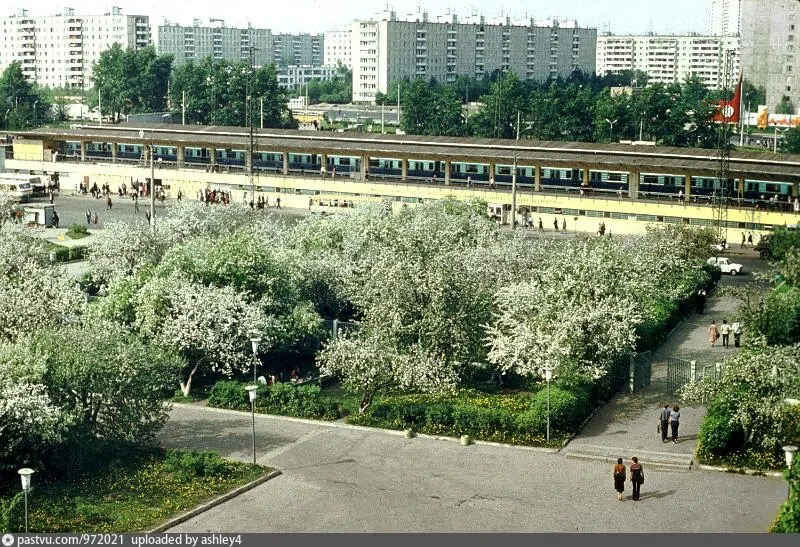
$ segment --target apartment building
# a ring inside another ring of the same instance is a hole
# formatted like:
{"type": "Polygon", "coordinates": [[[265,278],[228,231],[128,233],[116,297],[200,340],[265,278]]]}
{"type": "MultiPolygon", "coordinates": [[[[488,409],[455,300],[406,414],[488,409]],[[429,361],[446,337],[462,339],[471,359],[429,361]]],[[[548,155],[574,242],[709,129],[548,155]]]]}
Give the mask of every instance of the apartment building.
{"type": "Polygon", "coordinates": [[[742,0],[741,14],[742,64],[745,78],[758,86],[766,88],[767,105],[772,113],[785,97],[794,107],[794,113],[800,113],[800,0],[742,0]]]}
{"type": "Polygon", "coordinates": [[[140,15],[125,15],[120,8],[114,6],[110,12],[100,15],[77,15],[73,8],[65,8],[61,14],[45,16],[30,15],[27,9],[20,10],[14,15],[0,18],[0,71],[15,61],[21,62],[23,72],[29,80],[48,87],[88,87],[92,85],[92,65],[99,60],[101,53],[116,43],[125,48],[141,49],[151,44],[149,17],[140,15]]]}
{"type": "Polygon", "coordinates": [[[352,69],[352,29],[338,31],[330,31],[324,33],[324,59],[323,64],[327,66],[336,66],[340,63],[350,69],[352,69]]]}
{"type": "Polygon", "coordinates": [[[741,29],[741,0],[712,0],[711,6],[710,27],[710,34],[713,36],[739,36],[741,29]]]}
{"type": "Polygon", "coordinates": [[[427,13],[412,14],[401,20],[392,12],[384,12],[375,20],[353,22],[351,29],[353,69],[353,102],[374,104],[376,92],[386,93],[391,82],[409,78],[435,79],[440,82],[454,82],[460,76],[482,77],[498,70],[515,72],[520,78],[539,81],[557,77],[567,77],[577,69],[592,74],[595,70],[597,29],[580,28],[575,21],[561,22],[554,20],[539,22],[533,20],[513,21],[509,18],[489,20],[479,14],[459,21],[458,16],[450,14],[429,21],[427,13]]]}
{"type": "Polygon", "coordinates": [[[278,83],[280,87],[287,89],[294,89],[304,85],[313,81],[321,82],[333,80],[337,74],[337,67],[333,66],[290,66],[286,67],[278,67],[277,71],[278,83]]]}
{"type": "Polygon", "coordinates": [[[740,72],[740,40],[738,36],[701,36],[697,35],[677,36],[661,36],[655,35],[629,36],[606,35],[597,37],[597,55],[596,62],[598,75],[616,74],[626,70],[639,70],[648,74],[650,83],[671,83],[684,81],[687,77],[698,76],[709,89],[718,89],[724,86],[726,54],[731,60],[730,82],[736,82],[740,72]]]}
{"type": "Polygon", "coordinates": [[[324,59],[324,35],[316,34],[277,34],[273,36],[273,59],[275,64],[279,66],[288,66],[292,65],[299,66],[319,66],[323,65],[324,59]]]}
{"type": "Polygon", "coordinates": [[[207,25],[203,25],[201,19],[195,19],[192,26],[183,26],[166,22],[157,29],[156,47],[159,54],[168,54],[174,56],[174,67],[191,61],[199,62],[206,58],[236,62],[250,59],[250,49],[254,48],[253,55],[254,65],[259,66],[273,63],[273,35],[269,29],[245,28],[231,28],[225,26],[225,21],[221,19],[210,19],[207,25]]]}

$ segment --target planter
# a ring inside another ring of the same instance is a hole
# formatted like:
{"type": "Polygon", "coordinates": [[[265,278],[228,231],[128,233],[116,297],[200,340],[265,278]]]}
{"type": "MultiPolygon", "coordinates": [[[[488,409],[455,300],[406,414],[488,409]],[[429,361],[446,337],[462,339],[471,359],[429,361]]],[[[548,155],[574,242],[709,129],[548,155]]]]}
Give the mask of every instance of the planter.
{"type": "Polygon", "coordinates": [[[468,435],[462,435],[460,438],[460,444],[463,446],[467,446],[473,443],[472,438],[468,435]]]}
{"type": "Polygon", "coordinates": [[[411,429],[405,429],[404,432],[404,437],[408,439],[413,438],[415,435],[413,430],[411,429]]]}

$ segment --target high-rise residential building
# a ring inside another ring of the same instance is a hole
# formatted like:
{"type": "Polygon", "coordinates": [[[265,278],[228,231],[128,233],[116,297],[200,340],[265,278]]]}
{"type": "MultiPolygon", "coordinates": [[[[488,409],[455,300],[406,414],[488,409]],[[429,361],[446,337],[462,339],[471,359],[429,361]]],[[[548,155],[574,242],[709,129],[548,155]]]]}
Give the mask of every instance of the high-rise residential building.
{"type": "Polygon", "coordinates": [[[19,10],[17,14],[0,18],[0,71],[15,61],[21,62],[23,72],[29,80],[48,87],[91,87],[93,64],[98,61],[102,52],[116,43],[125,48],[141,49],[151,43],[149,17],[141,15],[124,15],[119,7],[113,7],[110,12],[100,15],[76,15],[72,8],[65,8],[61,14],[45,16],[31,16],[26,9],[19,10]]]}
{"type": "Polygon", "coordinates": [[[280,66],[299,65],[322,66],[324,57],[324,36],[317,34],[277,34],[273,36],[273,57],[275,64],[280,66]]]}
{"type": "Polygon", "coordinates": [[[735,36],[740,34],[741,26],[741,0],[712,0],[711,6],[710,29],[710,34],[714,36],[735,36]]]}
{"type": "Polygon", "coordinates": [[[256,66],[268,65],[273,63],[273,37],[270,29],[244,28],[228,28],[223,19],[210,19],[207,25],[203,26],[201,20],[195,19],[192,26],[183,26],[167,22],[157,28],[157,50],[159,54],[168,54],[174,56],[174,67],[190,61],[199,62],[206,58],[236,62],[250,59],[250,47],[255,48],[253,52],[253,61],[256,66]]]}
{"type": "Polygon", "coordinates": [[[352,28],[345,30],[324,32],[324,60],[323,64],[326,66],[336,66],[340,63],[350,69],[352,69],[352,28]]]}
{"type": "Polygon", "coordinates": [[[795,113],[800,112],[800,0],[742,0],[742,26],[741,30],[742,50],[742,64],[744,77],[757,86],[763,86],[766,90],[767,106],[774,112],[775,107],[785,100],[793,105],[795,113]]]}
{"type": "Polygon", "coordinates": [[[740,71],[740,40],[738,36],[701,36],[697,35],[677,36],[641,35],[620,36],[616,35],[605,35],[597,37],[597,57],[596,62],[598,75],[618,74],[626,70],[638,70],[648,74],[650,83],[666,83],[681,82],[690,76],[697,76],[708,88],[718,89],[724,86],[726,55],[730,57],[731,62],[730,85],[735,85],[740,71]]]}
{"type": "Polygon", "coordinates": [[[334,66],[288,66],[286,67],[278,67],[277,70],[278,83],[280,87],[287,89],[295,89],[311,82],[323,82],[333,80],[337,75],[337,68],[334,66]]]}
{"type": "Polygon", "coordinates": [[[435,79],[440,82],[454,82],[459,76],[482,77],[497,70],[515,72],[521,79],[541,81],[557,77],[567,77],[578,69],[591,75],[595,70],[596,29],[580,28],[575,21],[561,22],[554,20],[539,22],[533,20],[513,21],[509,18],[490,20],[478,15],[460,21],[455,14],[429,21],[427,13],[416,13],[401,21],[393,12],[384,12],[378,19],[354,22],[351,28],[353,71],[353,102],[374,103],[376,92],[386,93],[391,82],[413,78],[435,79]]]}

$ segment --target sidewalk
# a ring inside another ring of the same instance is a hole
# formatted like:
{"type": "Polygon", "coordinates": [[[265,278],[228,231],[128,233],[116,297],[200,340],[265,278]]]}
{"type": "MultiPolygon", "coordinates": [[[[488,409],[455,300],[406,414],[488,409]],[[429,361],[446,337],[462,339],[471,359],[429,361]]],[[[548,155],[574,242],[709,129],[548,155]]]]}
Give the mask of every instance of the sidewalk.
{"type": "Polygon", "coordinates": [[[565,449],[567,457],[576,457],[606,460],[612,452],[626,460],[644,450],[649,456],[638,454],[643,463],[649,461],[688,467],[696,448],[699,428],[706,411],[705,407],[681,407],[681,418],[678,444],[663,443],[657,429],[659,414],[664,403],[679,404],[676,396],[667,389],[667,358],[674,357],[697,361],[698,366],[713,364],[735,353],[735,349],[722,349],[720,340],[715,348],[710,347],[707,335],[707,329],[713,319],[719,326],[724,318],[730,319],[738,304],[734,299],[727,297],[710,299],[704,315],[693,314],[681,324],[653,355],[651,386],[635,394],[625,393],[619,395],[599,411],[583,430],[565,449]]]}

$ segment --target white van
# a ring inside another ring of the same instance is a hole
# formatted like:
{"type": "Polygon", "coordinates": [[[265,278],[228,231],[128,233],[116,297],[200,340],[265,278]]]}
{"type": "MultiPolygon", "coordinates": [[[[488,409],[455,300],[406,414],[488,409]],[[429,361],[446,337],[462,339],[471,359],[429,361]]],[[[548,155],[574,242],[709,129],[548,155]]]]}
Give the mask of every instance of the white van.
{"type": "Polygon", "coordinates": [[[5,195],[15,201],[24,202],[32,198],[34,191],[34,184],[39,183],[41,178],[34,176],[27,175],[5,174],[0,174],[0,195],[5,195]]]}

